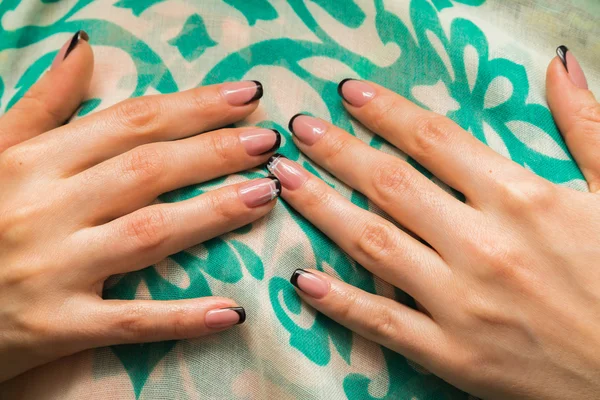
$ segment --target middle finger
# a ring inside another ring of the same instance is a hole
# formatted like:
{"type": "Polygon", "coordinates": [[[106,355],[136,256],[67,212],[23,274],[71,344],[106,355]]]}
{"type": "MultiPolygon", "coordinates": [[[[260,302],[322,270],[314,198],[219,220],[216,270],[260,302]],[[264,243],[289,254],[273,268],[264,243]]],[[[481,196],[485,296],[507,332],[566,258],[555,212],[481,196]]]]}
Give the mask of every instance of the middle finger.
{"type": "Polygon", "coordinates": [[[177,141],[147,144],[104,162],[68,179],[75,190],[86,205],[86,210],[93,210],[83,223],[98,223],[113,219],[134,211],[148,204],[161,194],[178,188],[202,182],[251,168],[265,162],[268,158],[280,145],[280,133],[275,130],[256,128],[238,128],[221,130],[177,141]]]}
{"type": "Polygon", "coordinates": [[[294,140],[301,151],[350,186],[364,194],[398,222],[425,240],[441,253],[445,248],[452,249],[455,238],[472,227],[478,211],[458,200],[425,177],[405,161],[372,148],[357,138],[325,121],[304,115],[300,115],[292,119],[290,127],[294,134],[294,140]]]}

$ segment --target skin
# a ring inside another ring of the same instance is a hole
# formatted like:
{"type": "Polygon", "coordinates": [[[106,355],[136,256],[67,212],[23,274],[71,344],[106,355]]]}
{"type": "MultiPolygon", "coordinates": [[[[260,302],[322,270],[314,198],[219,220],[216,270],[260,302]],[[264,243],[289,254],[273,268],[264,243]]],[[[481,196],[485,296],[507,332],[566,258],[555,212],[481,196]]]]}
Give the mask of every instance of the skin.
{"type": "Polygon", "coordinates": [[[151,204],[160,193],[264,164],[270,154],[249,156],[238,137],[245,129],[225,129],[194,136],[242,120],[257,108],[258,100],[240,107],[227,104],[218,84],[175,94],[132,99],[66,125],[62,125],[76,110],[84,97],[92,76],[93,54],[87,42],[81,41],[68,57],[52,69],[13,107],[0,120],[0,302],[0,382],[46,362],[93,347],[196,337],[223,331],[205,325],[205,315],[211,310],[239,306],[233,299],[214,297],[172,301],[134,301],[102,300],[103,282],[111,275],[142,269],[174,253],[257,220],[274,208],[275,200],[249,208],[240,196],[240,185],[228,186],[176,204],[151,204]]]}
{"type": "Polygon", "coordinates": [[[390,221],[357,207],[308,171],[299,169],[306,181],[295,189],[281,176],[284,199],[368,270],[414,297],[420,306],[418,311],[386,298],[366,293],[317,270],[307,270],[325,283],[325,294],[319,299],[297,289],[304,302],[357,333],[415,361],[452,384],[472,394],[487,399],[594,399],[600,391],[600,269],[596,268],[600,253],[600,106],[590,91],[573,85],[558,57],[548,66],[547,91],[549,105],[568,146],[588,181],[590,194],[554,185],[491,150],[449,119],[422,109],[391,91],[372,83],[376,96],[361,108],[344,101],[343,105],[353,117],[422,164],[444,182],[465,195],[466,203],[460,202],[420,174],[405,161],[375,150],[350,134],[324,121],[326,132],[309,146],[295,137],[294,141],[306,156],[367,197],[418,238],[411,236],[390,221]]]}
{"type": "MultiPolygon", "coordinates": [[[[549,66],[547,80],[548,100],[557,123],[588,182],[591,194],[556,186],[493,152],[451,121],[421,108],[376,84],[374,100],[361,107],[343,105],[358,120],[408,154],[466,197],[463,204],[422,176],[403,160],[381,153],[327,122],[323,137],[309,145],[294,140],[303,153],[369,198],[414,235],[409,235],[389,221],[353,205],[326,184],[304,170],[306,182],[291,190],[282,178],[284,198],[366,268],[416,298],[419,311],[362,291],[318,271],[310,271],[326,285],[325,295],[317,299],[297,290],[308,304],[365,337],[413,359],[447,381],[479,397],[494,399],[592,399],[600,390],[600,274],[593,266],[599,256],[600,108],[590,91],[576,87],[557,58],[549,66]]],[[[221,331],[206,326],[204,318],[208,311],[237,305],[233,300],[216,297],[175,301],[110,301],[101,299],[102,284],[109,275],[140,269],[178,251],[258,219],[274,207],[274,200],[253,209],[243,205],[237,186],[226,187],[177,204],[150,204],[163,192],[265,163],[270,154],[248,157],[239,140],[240,130],[224,130],[193,136],[241,120],[257,108],[257,102],[235,108],[225,104],[216,85],[177,94],[133,99],[62,127],[83,99],[92,74],[92,50],[82,41],[66,60],[53,69],[0,120],[0,188],[0,226],[0,382],[38,365],[91,347],[194,337],[221,331]]]]}

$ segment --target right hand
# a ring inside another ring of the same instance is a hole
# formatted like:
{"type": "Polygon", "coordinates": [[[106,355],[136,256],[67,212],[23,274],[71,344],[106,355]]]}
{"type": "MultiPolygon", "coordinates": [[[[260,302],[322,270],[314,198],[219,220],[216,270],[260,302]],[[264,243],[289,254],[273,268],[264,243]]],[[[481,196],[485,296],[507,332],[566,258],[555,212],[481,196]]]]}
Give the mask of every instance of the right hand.
{"type": "Polygon", "coordinates": [[[226,129],[194,136],[241,120],[257,109],[263,86],[252,81],[203,87],[180,93],[131,99],[67,125],[62,125],[78,108],[88,88],[93,68],[93,55],[84,33],[78,33],[60,51],[51,69],[19,102],[0,118],[0,304],[0,383],[40,364],[89,348],[110,345],[197,337],[226,329],[244,320],[244,310],[232,299],[212,297],[174,301],[102,300],[103,282],[111,275],[139,270],[181,250],[247,224],[265,215],[273,208],[280,187],[276,178],[260,179],[212,191],[192,199],[172,204],[150,204],[162,193],[263,164],[279,145],[280,137],[276,131],[254,128],[226,129]]]}

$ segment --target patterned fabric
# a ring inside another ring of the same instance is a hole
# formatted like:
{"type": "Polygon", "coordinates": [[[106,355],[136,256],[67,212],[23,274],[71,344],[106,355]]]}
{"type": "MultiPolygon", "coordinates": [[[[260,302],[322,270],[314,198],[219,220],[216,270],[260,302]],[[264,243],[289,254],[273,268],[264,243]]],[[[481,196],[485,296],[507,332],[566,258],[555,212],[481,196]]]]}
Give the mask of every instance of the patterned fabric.
{"type": "MultiPolygon", "coordinates": [[[[49,66],[61,45],[77,30],[86,29],[95,52],[95,74],[89,96],[76,117],[100,110],[128,97],[172,92],[202,85],[242,79],[260,80],[266,89],[260,108],[244,124],[279,129],[284,135],[281,153],[299,162],[362,207],[378,212],[360,193],[351,190],[302,156],[292,142],[286,126],[291,115],[301,111],[326,118],[383,151],[402,155],[351,119],[341,106],[336,90],[337,81],[349,77],[370,79],[392,89],[419,104],[451,118],[495,150],[551,181],[587,191],[587,186],[555,126],[545,100],[545,68],[560,43],[569,46],[585,70],[592,90],[600,84],[599,3],[595,0],[566,2],[561,0],[25,0],[0,1],[0,108],[9,109],[49,66]]],[[[206,339],[119,346],[87,351],[38,368],[3,386],[1,398],[68,399],[465,399],[469,397],[401,356],[364,339],[301,304],[287,280],[295,268],[320,268],[360,288],[411,303],[404,294],[375,278],[336,247],[331,241],[281,201],[267,218],[178,254],[148,269],[111,279],[105,287],[105,298],[179,299],[215,294],[231,297],[246,308],[249,320],[244,325],[206,339]]],[[[162,195],[160,201],[175,202],[224,184],[265,175],[260,169],[162,195]]]]}

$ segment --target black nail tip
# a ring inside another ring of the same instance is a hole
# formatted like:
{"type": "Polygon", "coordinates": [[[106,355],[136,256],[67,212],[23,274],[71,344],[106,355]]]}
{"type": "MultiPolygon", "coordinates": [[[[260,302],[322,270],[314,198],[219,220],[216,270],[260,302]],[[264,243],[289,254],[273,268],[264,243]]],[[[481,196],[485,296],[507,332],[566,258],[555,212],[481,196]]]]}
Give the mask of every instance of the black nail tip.
{"type": "Polygon", "coordinates": [[[280,181],[277,177],[273,175],[266,176],[275,182],[277,192],[277,196],[278,198],[281,194],[282,190],[282,186],[280,181]]]}
{"type": "Polygon", "coordinates": [[[264,93],[263,86],[261,82],[255,80],[251,80],[256,84],[256,91],[254,95],[246,104],[249,104],[257,100],[262,98],[264,93]]]}
{"type": "Polygon", "coordinates": [[[289,121],[288,126],[288,130],[292,133],[294,133],[293,127],[293,123],[296,118],[303,115],[302,113],[296,113],[289,121]]]}
{"type": "Polygon", "coordinates": [[[560,59],[563,64],[563,65],[568,72],[568,70],[566,57],[568,50],[568,49],[565,45],[561,45],[556,49],[556,53],[560,59]]]}
{"type": "Polygon", "coordinates": [[[290,279],[290,283],[294,286],[300,289],[300,288],[297,283],[298,277],[303,274],[304,274],[308,273],[304,270],[302,269],[296,269],[293,273],[290,279]]]}
{"type": "Polygon", "coordinates": [[[356,80],[351,78],[345,78],[347,79],[343,79],[338,85],[337,90],[338,94],[341,98],[345,100],[344,95],[343,97],[342,86],[347,82],[352,80],[356,80]]]}
{"type": "Polygon", "coordinates": [[[81,30],[74,34],[65,53],[63,60],[67,58],[67,57],[75,48],[79,42],[80,40],[89,41],[89,36],[85,31],[81,30]]]}
{"type": "Polygon", "coordinates": [[[276,150],[281,146],[281,142],[282,140],[281,135],[279,131],[275,129],[271,129],[276,135],[276,140],[272,148],[261,154],[265,154],[270,153],[276,150]]]}
{"type": "Polygon", "coordinates": [[[244,323],[246,319],[246,313],[244,308],[242,307],[232,307],[228,308],[225,308],[231,310],[237,313],[239,317],[239,319],[236,325],[239,325],[244,323]]]}
{"type": "Polygon", "coordinates": [[[269,172],[273,173],[272,168],[272,166],[273,162],[280,158],[288,158],[283,155],[279,153],[276,153],[273,155],[267,160],[266,167],[269,172]]]}

